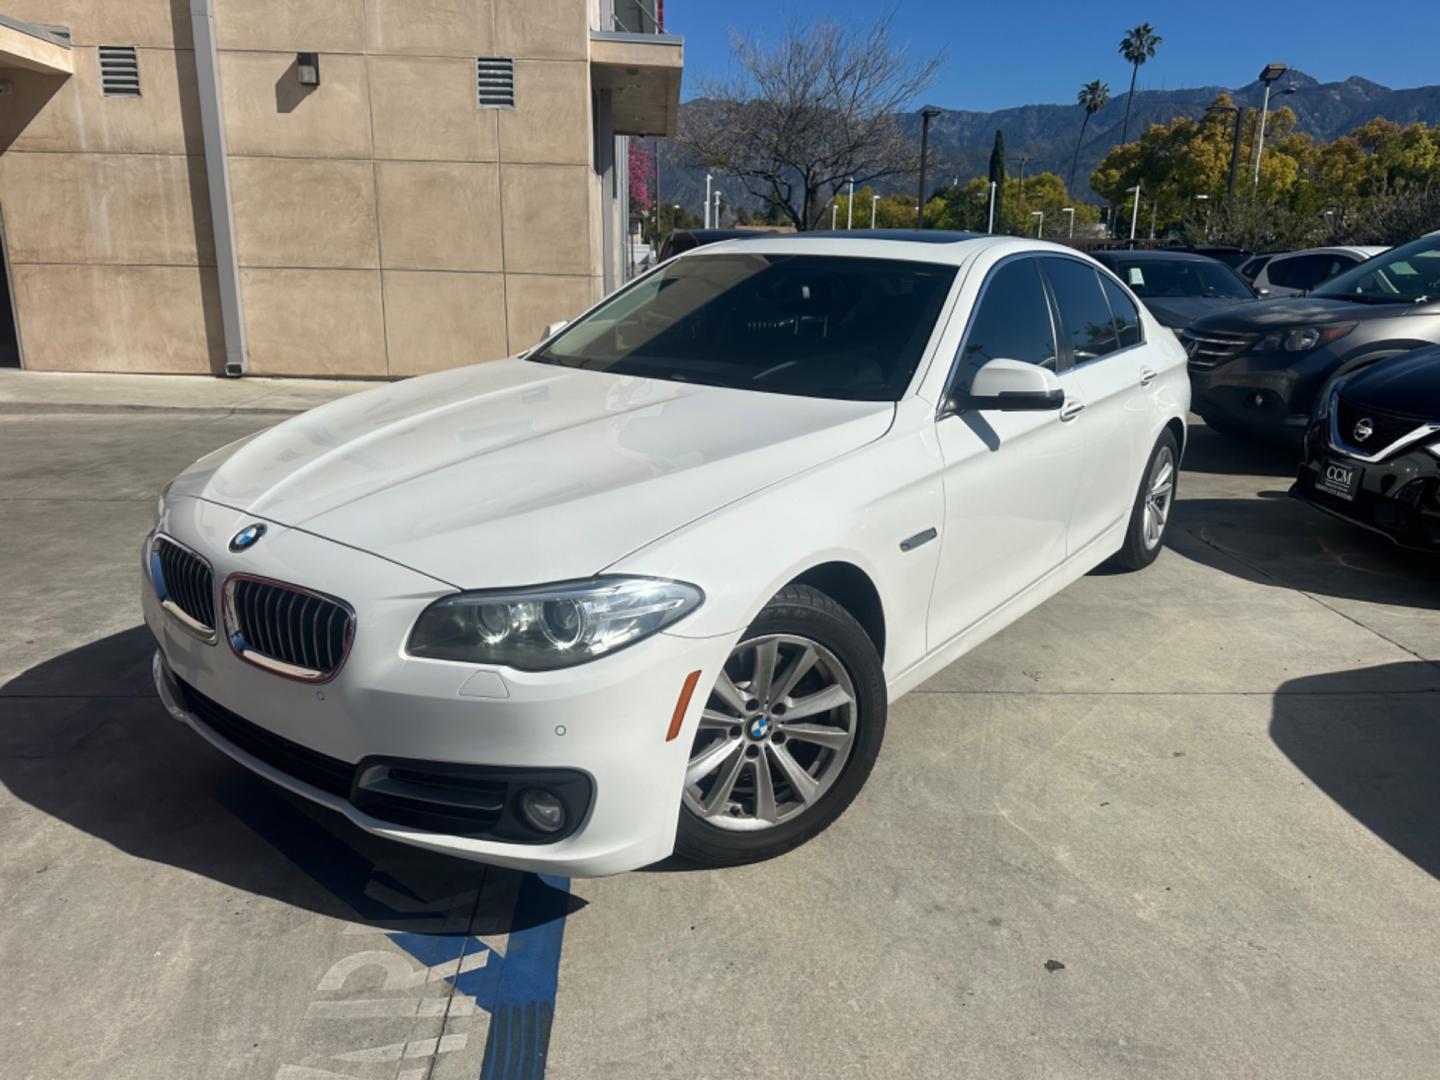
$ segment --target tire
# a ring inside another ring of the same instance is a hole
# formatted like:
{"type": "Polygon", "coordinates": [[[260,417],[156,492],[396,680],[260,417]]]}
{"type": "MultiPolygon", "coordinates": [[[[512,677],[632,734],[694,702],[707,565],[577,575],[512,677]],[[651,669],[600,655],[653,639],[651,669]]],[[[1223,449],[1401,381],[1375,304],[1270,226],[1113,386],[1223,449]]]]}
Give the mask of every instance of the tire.
{"type": "Polygon", "coordinates": [[[830,597],[807,585],[782,588],[743,633],[711,692],[692,746],[676,839],[675,854],[694,863],[714,867],[740,865],[772,858],[796,847],[822,832],[849,806],[869,776],[883,740],[888,702],[882,665],[874,643],[853,616],[830,597]]]}
{"type": "Polygon", "coordinates": [[[1173,434],[1167,429],[1158,438],[1143,472],[1128,525],[1124,544],[1114,560],[1122,567],[1131,570],[1140,570],[1154,562],[1164,544],[1173,510],[1179,463],[1178,447],[1173,434]],[[1163,492],[1163,500],[1153,503],[1151,497],[1163,492]],[[1155,527],[1155,516],[1159,518],[1158,531],[1155,527]]]}

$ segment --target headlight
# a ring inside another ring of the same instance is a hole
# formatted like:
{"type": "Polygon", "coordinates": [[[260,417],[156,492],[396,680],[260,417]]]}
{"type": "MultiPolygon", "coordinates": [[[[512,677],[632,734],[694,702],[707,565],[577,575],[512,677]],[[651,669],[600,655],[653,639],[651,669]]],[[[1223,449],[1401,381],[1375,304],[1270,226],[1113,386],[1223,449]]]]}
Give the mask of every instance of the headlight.
{"type": "Polygon", "coordinates": [[[514,590],[460,593],[437,600],[423,612],[409,636],[406,651],[415,657],[507,666],[528,672],[570,667],[606,655],[651,635],[681,619],[703,601],[703,593],[696,585],[663,579],[604,577],[587,581],[514,590]]]}
{"type": "Polygon", "coordinates": [[[1281,349],[1288,352],[1304,352],[1330,343],[1348,334],[1357,325],[1353,323],[1322,327],[1307,327],[1295,329],[1288,332],[1281,331],[1269,334],[1262,341],[1260,347],[1261,351],[1277,351],[1281,349]]]}

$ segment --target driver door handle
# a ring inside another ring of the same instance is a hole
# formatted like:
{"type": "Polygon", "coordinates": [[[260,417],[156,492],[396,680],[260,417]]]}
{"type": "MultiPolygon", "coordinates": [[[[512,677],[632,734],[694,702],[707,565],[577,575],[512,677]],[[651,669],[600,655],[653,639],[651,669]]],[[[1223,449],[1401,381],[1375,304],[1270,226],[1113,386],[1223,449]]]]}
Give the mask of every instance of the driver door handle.
{"type": "Polygon", "coordinates": [[[1073,420],[1085,409],[1085,403],[1079,400],[1071,399],[1066,401],[1059,414],[1059,419],[1063,422],[1068,422],[1073,420]]]}
{"type": "Polygon", "coordinates": [[[1157,378],[1157,372],[1149,367],[1142,367],[1140,371],[1140,377],[1139,386],[1144,387],[1148,386],[1157,378]]]}

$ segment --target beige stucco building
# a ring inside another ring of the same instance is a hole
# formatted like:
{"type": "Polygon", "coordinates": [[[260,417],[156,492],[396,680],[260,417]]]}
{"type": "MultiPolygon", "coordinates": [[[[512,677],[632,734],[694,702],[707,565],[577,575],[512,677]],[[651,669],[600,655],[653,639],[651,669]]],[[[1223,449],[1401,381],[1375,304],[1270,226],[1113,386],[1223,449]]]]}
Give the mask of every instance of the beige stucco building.
{"type": "Polygon", "coordinates": [[[533,343],[548,322],[572,316],[620,282],[626,241],[623,136],[674,134],[684,45],[659,29],[651,0],[0,0],[0,222],[14,325],[0,357],[39,370],[395,377],[501,356],[533,343]]]}

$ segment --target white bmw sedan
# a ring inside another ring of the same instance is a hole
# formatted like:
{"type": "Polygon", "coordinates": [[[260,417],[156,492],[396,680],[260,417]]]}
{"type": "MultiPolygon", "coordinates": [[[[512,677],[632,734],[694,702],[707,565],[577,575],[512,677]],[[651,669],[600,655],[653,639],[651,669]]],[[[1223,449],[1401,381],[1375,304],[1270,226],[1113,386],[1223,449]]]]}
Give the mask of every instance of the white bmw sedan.
{"type": "Polygon", "coordinates": [[[676,853],[713,866],[762,859],[790,849],[825,829],[857,795],[880,751],[889,703],[1107,558],[1138,569],[1155,559],[1166,534],[1190,398],[1183,349],[1117,279],[1089,259],[1045,242],[961,234],[895,232],[760,238],[702,247],[665,263],[521,355],[386,386],[329,404],[204,457],[168,485],[144,548],[143,613],[158,643],[154,677],[167,710],[244,766],[384,837],[496,864],[575,875],[619,873],[676,853]]]}

